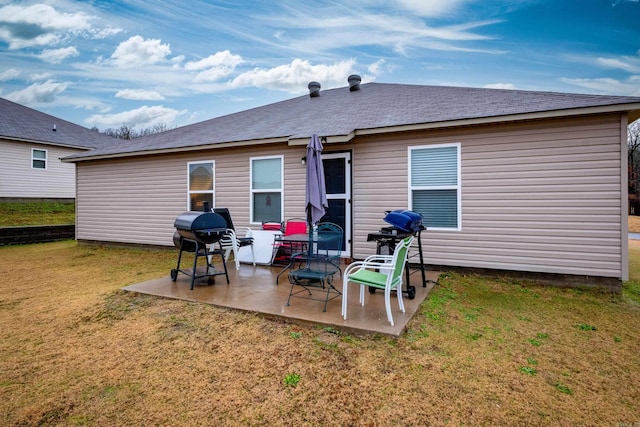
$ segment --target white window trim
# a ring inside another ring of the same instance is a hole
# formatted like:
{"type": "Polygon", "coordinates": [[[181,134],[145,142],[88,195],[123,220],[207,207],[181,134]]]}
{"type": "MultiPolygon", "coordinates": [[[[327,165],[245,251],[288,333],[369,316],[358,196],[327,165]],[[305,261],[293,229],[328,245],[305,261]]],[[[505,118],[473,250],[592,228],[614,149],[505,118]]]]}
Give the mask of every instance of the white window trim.
{"type": "Polygon", "coordinates": [[[190,180],[191,176],[190,171],[190,166],[194,164],[202,164],[207,163],[212,164],[213,185],[212,192],[213,193],[212,198],[213,204],[210,208],[215,208],[216,183],[216,173],[215,160],[203,160],[201,161],[191,161],[187,163],[186,171],[187,173],[187,187],[186,204],[186,208],[189,212],[190,208],[191,198],[190,199],[191,194],[201,194],[209,192],[197,191],[190,191],[190,180]]]}
{"type": "MultiPolygon", "coordinates": [[[[250,191],[249,197],[250,207],[250,221],[251,225],[262,224],[254,220],[254,193],[271,192],[281,192],[281,208],[280,206],[281,215],[283,215],[284,211],[284,155],[274,155],[272,156],[264,156],[250,157],[250,173],[249,177],[250,191]],[[261,160],[276,159],[280,159],[281,164],[280,177],[281,188],[266,189],[254,190],[253,185],[253,166],[255,160],[261,160]]],[[[283,221],[282,216],[279,221],[283,221]]]]}
{"type": "Polygon", "coordinates": [[[31,169],[42,170],[47,170],[48,168],[48,151],[47,149],[37,148],[32,148],[31,151],[31,169]],[[34,153],[36,151],[41,151],[45,153],[45,158],[43,159],[39,158],[35,158],[34,153]],[[34,161],[44,161],[45,167],[43,168],[35,168],[34,165],[34,161]]]}
{"type": "Polygon", "coordinates": [[[429,227],[428,230],[439,231],[462,231],[462,207],[461,203],[462,195],[461,164],[461,142],[456,143],[432,144],[429,145],[413,146],[408,146],[408,173],[407,177],[408,187],[408,205],[410,210],[413,209],[412,202],[413,201],[412,194],[413,190],[438,190],[453,189],[457,190],[457,227],[453,228],[435,227],[429,227]],[[414,150],[440,148],[445,147],[457,147],[457,185],[443,186],[412,186],[411,179],[412,175],[411,160],[412,151],[414,150]]]}

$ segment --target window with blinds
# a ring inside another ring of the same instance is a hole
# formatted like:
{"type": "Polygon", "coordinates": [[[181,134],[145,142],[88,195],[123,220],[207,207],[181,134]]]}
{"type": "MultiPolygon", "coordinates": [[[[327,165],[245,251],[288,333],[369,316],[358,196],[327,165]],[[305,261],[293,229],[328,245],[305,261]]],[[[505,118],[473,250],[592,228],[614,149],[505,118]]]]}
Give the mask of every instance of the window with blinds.
{"type": "Polygon", "coordinates": [[[423,224],[430,229],[447,229],[460,230],[461,226],[460,221],[461,216],[460,211],[461,200],[460,181],[460,143],[413,147],[409,147],[409,169],[411,210],[423,214],[423,224]]]}

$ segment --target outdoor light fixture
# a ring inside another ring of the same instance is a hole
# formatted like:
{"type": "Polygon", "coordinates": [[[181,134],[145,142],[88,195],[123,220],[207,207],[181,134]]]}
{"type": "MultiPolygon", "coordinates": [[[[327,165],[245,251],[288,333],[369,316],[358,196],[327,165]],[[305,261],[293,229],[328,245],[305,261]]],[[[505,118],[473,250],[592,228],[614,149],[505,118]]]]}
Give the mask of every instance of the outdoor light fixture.
{"type": "Polygon", "coordinates": [[[301,162],[302,165],[305,165],[306,163],[306,156],[304,157],[302,157],[301,162]]]}

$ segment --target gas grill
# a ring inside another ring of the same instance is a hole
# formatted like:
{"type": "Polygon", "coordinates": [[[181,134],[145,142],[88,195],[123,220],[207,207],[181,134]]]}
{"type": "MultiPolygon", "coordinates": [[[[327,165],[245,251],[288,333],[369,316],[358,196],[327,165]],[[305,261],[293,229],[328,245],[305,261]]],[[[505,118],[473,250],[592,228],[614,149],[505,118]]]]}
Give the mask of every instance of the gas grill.
{"type": "MultiPolygon", "coordinates": [[[[377,244],[377,254],[392,255],[397,243],[404,238],[412,235],[417,237],[417,242],[419,258],[419,268],[422,274],[423,287],[426,287],[427,282],[424,264],[421,237],[421,232],[426,229],[423,224],[423,218],[421,214],[407,210],[395,210],[391,211],[386,211],[383,220],[388,223],[391,227],[383,227],[377,232],[368,234],[367,241],[375,241],[377,244]]],[[[414,299],[416,294],[415,287],[410,285],[409,259],[405,266],[406,271],[405,288],[407,289],[402,291],[407,294],[409,299],[414,299]]],[[[375,288],[369,287],[369,293],[375,293],[375,288]]]]}
{"type": "Polygon", "coordinates": [[[221,215],[211,212],[200,212],[190,211],[182,214],[175,219],[174,226],[176,230],[173,236],[174,245],[179,249],[177,267],[171,270],[171,280],[175,282],[179,273],[191,276],[191,290],[193,290],[196,279],[207,277],[209,285],[215,283],[215,276],[224,274],[228,285],[229,279],[223,251],[220,245],[216,250],[215,245],[227,234],[227,225],[225,220],[221,215]],[[183,252],[194,253],[193,270],[181,270],[180,268],[183,252]],[[213,256],[220,256],[224,270],[217,272],[211,262],[213,256]],[[198,258],[205,257],[206,263],[206,269],[204,274],[198,275],[197,270],[198,258]]]}

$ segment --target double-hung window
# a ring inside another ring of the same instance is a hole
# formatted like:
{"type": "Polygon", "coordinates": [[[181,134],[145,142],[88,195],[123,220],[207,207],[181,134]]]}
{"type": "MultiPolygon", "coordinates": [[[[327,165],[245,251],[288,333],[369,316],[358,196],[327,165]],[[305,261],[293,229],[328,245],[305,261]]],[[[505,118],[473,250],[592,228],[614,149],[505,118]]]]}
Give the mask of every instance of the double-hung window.
{"type": "Polygon", "coordinates": [[[409,147],[409,194],[411,210],[423,214],[423,224],[429,229],[452,230],[461,230],[461,198],[460,143],[409,147]]]}
{"type": "Polygon", "coordinates": [[[281,222],[283,209],[283,156],[271,156],[267,157],[256,157],[250,159],[251,179],[251,222],[256,223],[260,223],[266,221],[272,221],[281,222]]]}
{"type": "Polygon", "coordinates": [[[47,169],[47,150],[39,149],[31,149],[32,157],[32,169],[47,169]]]}
{"type": "Polygon", "coordinates": [[[194,211],[203,211],[206,203],[210,208],[214,207],[214,181],[215,161],[206,161],[204,162],[188,162],[188,198],[189,210],[194,211]]]}

